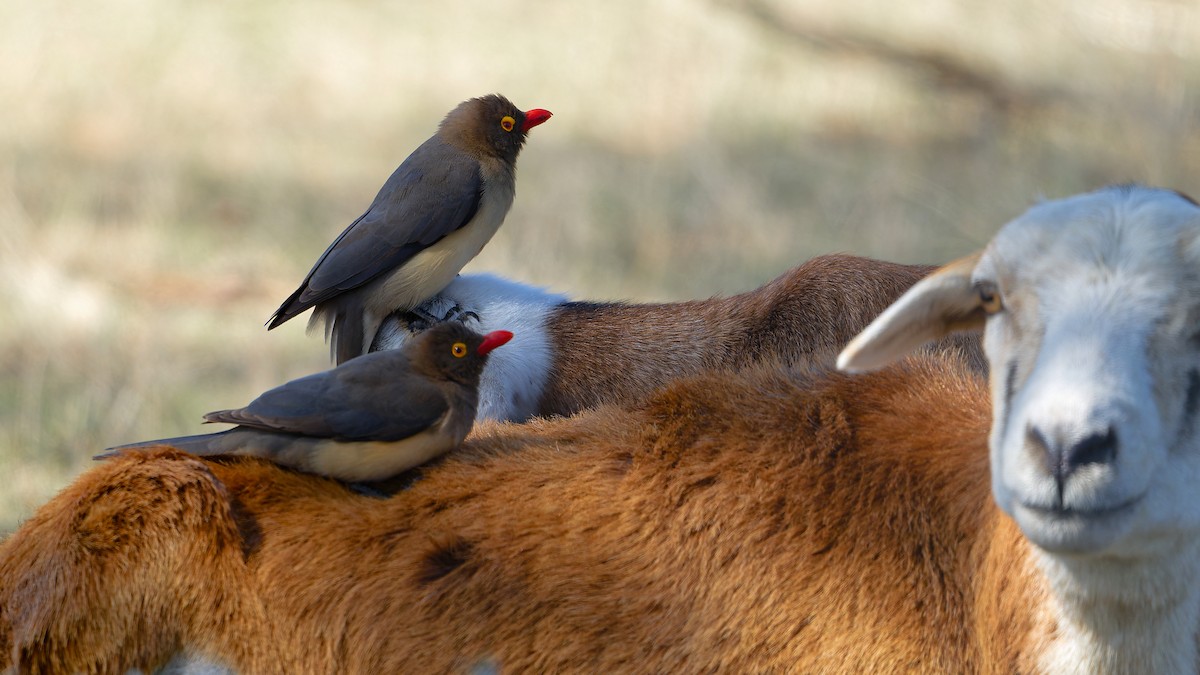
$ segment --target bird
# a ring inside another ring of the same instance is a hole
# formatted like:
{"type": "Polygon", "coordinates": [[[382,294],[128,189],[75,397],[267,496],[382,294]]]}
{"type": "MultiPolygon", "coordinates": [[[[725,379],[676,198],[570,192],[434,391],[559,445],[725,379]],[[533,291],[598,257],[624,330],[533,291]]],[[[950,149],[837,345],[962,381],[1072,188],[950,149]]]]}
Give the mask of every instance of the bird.
{"type": "Polygon", "coordinates": [[[309,330],[323,322],[334,362],[340,364],[367,351],[379,326],[391,312],[413,310],[442,290],[494,235],[510,210],[515,194],[515,163],[529,131],[549,119],[553,113],[539,108],[523,111],[497,93],[464,101],[445,116],[436,133],[410,154],[390,176],[365,212],[345,229],[322,254],[298,288],[280,306],[267,322],[268,331],[313,307],[309,330]]]}
{"type": "Polygon", "coordinates": [[[503,329],[481,335],[460,322],[443,322],[416,337],[402,349],[370,353],[329,370],[302,377],[265,392],[243,408],[211,412],[204,416],[205,421],[238,425],[222,432],[149,441],[109,448],[94,459],[104,459],[140,449],[166,445],[200,456],[235,455],[262,457],[282,466],[347,482],[380,481],[457,448],[472,428],[476,414],[479,380],[490,351],[508,342],[514,334],[503,329]]]}

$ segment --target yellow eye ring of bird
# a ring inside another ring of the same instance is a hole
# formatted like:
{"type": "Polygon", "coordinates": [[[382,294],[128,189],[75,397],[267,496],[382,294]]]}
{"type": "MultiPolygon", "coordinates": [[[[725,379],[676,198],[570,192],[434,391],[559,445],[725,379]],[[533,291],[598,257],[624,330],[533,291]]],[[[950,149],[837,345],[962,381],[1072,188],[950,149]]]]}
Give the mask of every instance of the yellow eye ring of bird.
{"type": "Polygon", "coordinates": [[[467,345],[462,342],[457,342],[452,345],[451,351],[452,355],[458,358],[462,358],[466,356],[467,352],[467,345]]]}
{"type": "Polygon", "coordinates": [[[511,132],[514,128],[515,124],[515,119],[510,116],[504,116],[501,120],[500,124],[503,130],[507,132],[511,132]]]}

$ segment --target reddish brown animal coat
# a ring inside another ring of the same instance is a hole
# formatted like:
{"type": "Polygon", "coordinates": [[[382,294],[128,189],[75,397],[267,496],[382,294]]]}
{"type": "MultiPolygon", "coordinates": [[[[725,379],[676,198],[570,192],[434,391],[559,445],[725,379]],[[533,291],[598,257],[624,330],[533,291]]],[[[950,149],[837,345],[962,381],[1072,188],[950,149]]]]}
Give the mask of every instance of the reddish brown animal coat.
{"type": "MultiPolygon", "coordinates": [[[[737,369],[760,364],[811,365],[832,363],[837,352],[887,306],[932,269],[922,266],[899,264],[846,255],[815,257],[759,288],[738,295],[683,302],[650,304],[571,302],[543,290],[488,275],[467,275],[455,280],[428,312],[436,315],[452,306],[457,312],[475,315],[481,331],[504,329],[517,334],[511,347],[492,356],[481,380],[479,418],[524,421],[535,415],[568,415],[606,403],[628,404],[642,399],[676,379],[715,370],[737,369]]],[[[412,314],[400,312],[389,318],[374,342],[374,350],[401,347],[415,332],[412,314]]],[[[965,350],[982,373],[987,368],[976,335],[948,337],[937,346],[965,350]]],[[[418,318],[415,325],[424,327],[426,319],[418,318]]]]}
{"type": "Polygon", "coordinates": [[[680,381],[629,413],[610,406],[566,420],[490,426],[404,491],[384,501],[356,495],[331,481],[295,474],[252,459],[210,464],[170,450],[99,465],[44,507],[0,548],[0,665],[31,672],[108,671],[160,664],[177,650],[188,650],[243,672],[446,672],[491,662],[505,672],[1013,672],[1030,669],[1035,620],[1027,611],[1044,592],[1027,559],[1028,544],[990,500],[987,463],[988,395],[981,379],[948,357],[924,357],[878,374],[857,377],[753,372],[680,381]]]}
{"type": "MultiPolygon", "coordinates": [[[[638,400],[681,376],[697,375],[708,370],[739,368],[761,363],[805,364],[830,363],[842,347],[905,291],[935,268],[900,264],[847,255],[827,255],[813,258],[757,289],[733,296],[675,303],[641,304],[570,302],[555,309],[545,325],[555,349],[555,359],[538,410],[539,414],[571,414],[600,404],[638,400]]],[[[940,344],[966,348],[982,373],[985,363],[975,335],[950,337],[940,344]]]]}

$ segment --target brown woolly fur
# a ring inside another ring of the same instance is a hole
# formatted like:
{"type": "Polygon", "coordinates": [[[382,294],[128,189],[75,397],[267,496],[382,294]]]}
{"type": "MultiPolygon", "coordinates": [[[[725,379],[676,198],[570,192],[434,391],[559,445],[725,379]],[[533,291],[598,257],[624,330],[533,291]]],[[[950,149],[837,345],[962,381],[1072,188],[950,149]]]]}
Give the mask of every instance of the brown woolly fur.
{"type": "MultiPolygon", "coordinates": [[[[638,304],[571,302],[558,308],[547,325],[557,353],[539,408],[539,414],[568,414],[607,402],[635,401],[678,377],[719,369],[740,368],[759,363],[807,364],[831,364],[838,351],[892,302],[935,268],[894,263],[848,255],[827,255],[811,259],[758,289],[734,296],[676,303],[638,304]]],[[[987,370],[977,334],[948,337],[935,346],[963,352],[981,373],[987,370]]]]}
{"type": "Polygon", "coordinates": [[[488,663],[505,672],[854,672],[1017,672],[1029,669],[1036,625],[1028,610],[1044,592],[1019,532],[992,504],[986,440],[990,417],[986,384],[971,367],[945,354],[918,356],[879,373],[858,376],[759,369],[680,380],[628,411],[613,406],[524,425],[486,425],[459,451],[423,471],[411,488],[384,500],[361,496],[325,479],[298,474],[252,458],[208,463],[169,449],[124,457],[99,465],[46,505],[0,548],[0,666],[27,672],[117,672],[160,665],[180,651],[244,673],[460,672],[488,663]]]}

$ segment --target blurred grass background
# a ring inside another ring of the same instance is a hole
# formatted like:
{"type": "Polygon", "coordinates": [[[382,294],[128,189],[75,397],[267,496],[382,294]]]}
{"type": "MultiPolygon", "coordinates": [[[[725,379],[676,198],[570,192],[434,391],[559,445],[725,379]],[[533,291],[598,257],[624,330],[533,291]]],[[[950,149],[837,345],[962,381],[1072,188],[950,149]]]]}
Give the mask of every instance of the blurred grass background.
{"type": "Polygon", "coordinates": [[[497,90],[525,108],[548,107],[556,117],[534,131],[520,161],[517,202],[499,234],[467,271],[490,270],[589,299],[679,299],[746,290],[815,254],[839,250],[902,261],[941,262],[974,249],[1031,201],[1130,179],[1200,193],[1200,6],[1190,0],[969,1],[965,0],[613,0],[601,3],[558,3],[533,0],[346,3],[10,0],[0,3],[0,448],[0,534],[11,530],[110,444],[199,431],[202,412],[243,404],[268,387],[327,366],[326,346],[305,334],[303,317],[269,334],[261,326],[337,233],[364,209],[389,173],[459,100],[497,90]]]}

